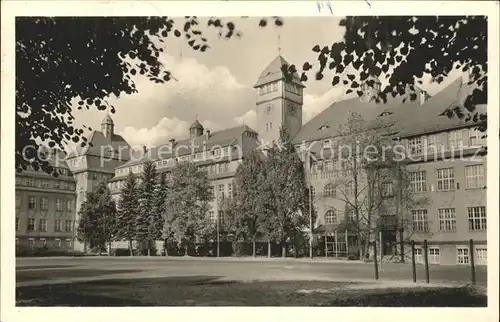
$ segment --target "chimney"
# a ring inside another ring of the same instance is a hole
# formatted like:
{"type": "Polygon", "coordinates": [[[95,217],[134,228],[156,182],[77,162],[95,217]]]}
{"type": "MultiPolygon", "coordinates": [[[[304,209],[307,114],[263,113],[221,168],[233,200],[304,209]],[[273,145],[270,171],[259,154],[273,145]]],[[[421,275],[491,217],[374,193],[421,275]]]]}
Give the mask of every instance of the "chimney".
{"type": "Polygon", "coordinates": [[[173,138],[169,140],[170,146],[172,148],[172,150],[175,144],[175,139],[173,138]]]}
{"type": "Polygon", "coordinates": [[[210,138],[210,130],[205,130],[206,141],[207,140],[210,138]]]}
{"type": "Polygon", "coordinates": [[[423,105],[426,101],[428,97],[428,95],[426,91],[422,90],[420,90],[419,93],[419,105],[423,105]]]}
{"type": "Polygon", "coordinates": [[[143,149],[143,153],[146,154],[147,152],[147,148],[144,144],[143,149]]]}

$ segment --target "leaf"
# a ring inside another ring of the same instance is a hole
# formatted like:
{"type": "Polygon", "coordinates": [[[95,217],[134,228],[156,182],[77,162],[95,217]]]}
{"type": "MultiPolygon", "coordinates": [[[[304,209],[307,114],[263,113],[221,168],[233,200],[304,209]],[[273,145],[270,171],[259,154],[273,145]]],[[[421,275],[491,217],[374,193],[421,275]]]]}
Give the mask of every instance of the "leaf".
{"type": "Polygon", "coordinates": [[[332,84],[332,86],[336,86],[339,82],[340,81],[340,77],[339,76],[335,76],[333,79],[332,84]]]}
{"type": "Polygon", "coordinates": [[[313,67],[307,62],[306,61],[303,65],[303,68],[302,66],[303,71],[307,71],[311,69],[313,67]]]}
{"type": "Polygon", "coordinates": [[[319,53],[321,50],[319,45],[315,45],[312,49],[313,52],[315,52],[319,53]]]}

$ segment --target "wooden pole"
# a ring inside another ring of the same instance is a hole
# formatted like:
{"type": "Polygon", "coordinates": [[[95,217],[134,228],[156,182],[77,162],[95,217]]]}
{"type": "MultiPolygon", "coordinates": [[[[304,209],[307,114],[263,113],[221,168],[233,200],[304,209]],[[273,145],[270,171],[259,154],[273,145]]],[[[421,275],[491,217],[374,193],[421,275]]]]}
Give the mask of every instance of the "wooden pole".
{"type": "Polygon", "coordinates": [[[425,238],[423,246],[424,258],[426,279],[426,283],[430,283],[429,269],[428,256],[428,248],[427,241],[425,238]]]}
{"type": "Polygon", "coordinates": [[[412,266],[412,270],[413,282],[416,283],[416,271],[415,254],[415,244],[413,240],[411,242],[411,250],[412,266]]]}
{"type": "Polygon", "coordinates": [[[471,284],[474,285],[476,284],[475,265],[474,258],[474,244],[473,239],[470,239],[469,242],[469,254],[470,262],[471,284]]]}
{"type": "Polygon", "coordinates": [[[405,262],[404,249],[404,228],[400,228],[400,232],[399,230],[400,236],[400,258],[401,263],[403,263],[405,262]]]}
{"type": "Polygon", "coordinates": [[[374,257],[374,263],[375,275],[375,279],[378,280],[379,278],[378,262],[377,257],[377,249],[376,240],[373,241],[374,257]]]}

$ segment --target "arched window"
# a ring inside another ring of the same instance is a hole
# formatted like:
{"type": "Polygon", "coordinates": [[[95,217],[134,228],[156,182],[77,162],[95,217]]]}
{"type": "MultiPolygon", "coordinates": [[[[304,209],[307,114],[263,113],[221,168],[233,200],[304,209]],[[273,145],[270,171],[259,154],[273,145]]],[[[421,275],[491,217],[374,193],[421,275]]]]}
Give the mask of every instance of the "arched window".
{"type": "Polygon", "coordinates": [[[325,214],[325,224],[333,224],[337,223],[337,217],[336,213],[332,210],[328,210],[325,214]]]}
{"type": "Polygon", "coordinates": [[[327,197],[335,197],[336,195],[336,190],[333,184],[330,183],[330,184],[325,185],[324,190],[324,196],[327,197]]]}

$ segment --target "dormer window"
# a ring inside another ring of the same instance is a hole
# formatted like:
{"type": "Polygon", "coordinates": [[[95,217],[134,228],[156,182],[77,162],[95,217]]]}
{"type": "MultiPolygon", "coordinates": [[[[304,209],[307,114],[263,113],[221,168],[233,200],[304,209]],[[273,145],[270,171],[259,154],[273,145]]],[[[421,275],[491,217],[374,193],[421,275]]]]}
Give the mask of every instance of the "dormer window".
{"type": "Polygon", "coordinates": [[[379,116],[383,117],[388,116],[394,114],[391,112],[384,112],[379,115],[379,116]]]}
{"type": "Polygon", "coordinates": [[[318,129],[321,131],[329,128],[329,126],[327,125],[323,125],[318,129]]]}
{"type": "Polygon", "coordinates": [[[327,139],[323,141],[323,148],[329,148],[331,143],[332,142],[328,139],[327,139]]]}

